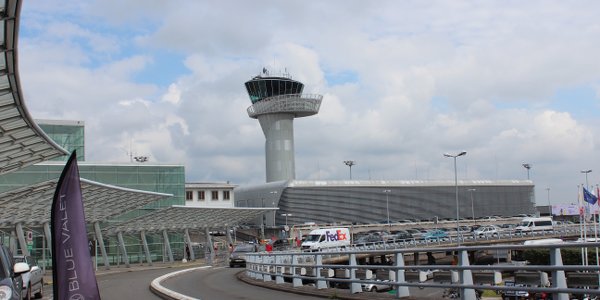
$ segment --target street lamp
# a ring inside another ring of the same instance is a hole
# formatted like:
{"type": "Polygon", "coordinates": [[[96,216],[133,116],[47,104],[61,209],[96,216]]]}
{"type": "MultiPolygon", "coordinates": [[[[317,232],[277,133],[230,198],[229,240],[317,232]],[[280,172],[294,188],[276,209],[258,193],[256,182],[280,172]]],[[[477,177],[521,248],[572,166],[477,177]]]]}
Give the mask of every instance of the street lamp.
{"type": "Polygon", "coordinates": [[[391,193],[391,190],[387,189],[388,190],[383,190],[383,194],[384,192],[386,195],[386,206],[387,218],[387,222],[388,226],[392,226],[390,225],[389,208],[389,193],[391,193]]]}
{"type": "Polygon", "coordinates": [[[530,176],[529,172],[532,166],[531,164],[527,163],[523,163],[522,166],[527,169],[527,177],[528,181],[530,178],[530,176]]]}
{"type": "Polygon", "coordinates": [[[285,217],[285,225],[287,228],[288,223],[287,218],[289,215],[290,217],[293,216],[291,213],[283,213],[285,214],[280,214],[285,217]]]}
{"type": "Polygon", "coordinates": [[[548,187],[546,188],[547,192],[547,198],[549,210],[549,214],[550,216],[554,215],[552,213],[552,207],[550,203],[550,188],[548,187]]]}
{"type": "Polygon", "coordinates": [[[468,190],[470,193],[471,198],[471,202],[472,216],[473,222],[475,221],[474,212],[474,205],[473,196],[473,192],[477,190],[474,188],[469,189],[468,190]]]}
{"type": "Polygon", "coordinates": [[[590,190],[589,189],[588,178],[588,173],[590,173],[593,171],[590,169],[586,170],[583,170],[580,172],[585,174],[586,185],[586,189],[590,190]]]}
{"type": "MultiPolygon", "coordinates": [[[[273,210],[273,227],[275,227],[275,224],[276,214],[275,210],[273,210]]],[[[271,193],[269,194],[275,195],[276,198],[277,191],[272,191],[268,193],[271,193]]],[[[275,203],[273,200],[272,205],[272,207],[275,208],[275,203]]]]}
{"type": "Polygon", "coordinates": [[[351,169],[352,171],[352,166],[356,164],[356,162],[352,160],[346,160],[348,161],[343,161],[345,165],[349,166],[350,170],[350,181],[352,178],[352,174],[351,169]]]}
{"type": "Polygon", "coordinates": [[[446,153],[442,154],[446,157],[449,157],[454,159],[455,191],[456,207],[456,211],[457,241],[457,245],[460,246],[460,236],[459,215],[459,204],[458,195],[457,174],[457,170],[456,161],[457,157],[466,155],[468,153],[465,151],[463,151],[459,153],[454,155],[446,153]]]}

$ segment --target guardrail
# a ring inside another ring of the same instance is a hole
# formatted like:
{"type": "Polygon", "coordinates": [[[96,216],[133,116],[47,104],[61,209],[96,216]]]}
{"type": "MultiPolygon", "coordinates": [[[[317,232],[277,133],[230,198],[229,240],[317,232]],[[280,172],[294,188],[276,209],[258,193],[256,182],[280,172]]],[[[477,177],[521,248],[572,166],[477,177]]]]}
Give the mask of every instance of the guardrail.
{"type": "Polygon", "coordinates": [[[454,289],[465,299],[476,299],[477,295],[476,290],[493,290],[506,295],[514,295],[518,293],[551,293],[554,299],[569,299],[570,294],[585,295],[599,295],[600,270],[597,265],[563,265],[561,249],[570,248],[600,248],[600,243],[564,243],[549,245],[511,245],[420,248],[377,250],[355,250],[320,252],[291,252],[253,253],[247,255],[246,274],[255,280],[274,281],[278,284],[284,284],[287,280],[294,287],[299,287],[312,282],[316,289],[345,285],[349,288],[351,293],[359,293],[363,291],[362,285],[373,284],[388,285],[396,291],[397,298],[410,296],[408,287],[454,289]],[[489,265],[473,265],[472,258],[476,252],[525,251],[532,249],[547,249],[551,262],[547,265],[534,265],[513,262],[489,265]],[[455,264],[426,265],[405,263],[408,257],[423,252],[440,256],[449,253],[455,253],[458,259],[455,264]],[[367,257],[389,257],[386,264],[367,263],[367,257]]]}

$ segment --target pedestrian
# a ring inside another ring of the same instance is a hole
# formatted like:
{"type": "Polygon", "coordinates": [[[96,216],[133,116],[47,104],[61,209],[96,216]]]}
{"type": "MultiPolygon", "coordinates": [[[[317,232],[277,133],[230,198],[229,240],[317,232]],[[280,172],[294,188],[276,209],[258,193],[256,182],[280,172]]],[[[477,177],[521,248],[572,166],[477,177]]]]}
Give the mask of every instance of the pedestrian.
{"type": "Polygon", "coordinates": [[[186,258],[189,262],[191,260],[190,249],[189,245],[187,242],[185,245],[186,258]]]}
{"type": "Polygon", "coordinates": [[[427,252],[427,264],[430,265],[434,265],[436,264],[436,260],[434,256],[433,257],[432,252],[427,252]]]}

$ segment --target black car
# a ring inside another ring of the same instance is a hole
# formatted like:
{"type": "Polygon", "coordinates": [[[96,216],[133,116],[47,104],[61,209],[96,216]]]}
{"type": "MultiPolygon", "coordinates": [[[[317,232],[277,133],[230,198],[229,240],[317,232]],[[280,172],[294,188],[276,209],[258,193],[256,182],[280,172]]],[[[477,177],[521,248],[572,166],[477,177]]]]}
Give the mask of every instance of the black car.
{"type": "Polygon", "coordinates": [[[15,263],[11,251],[3,245],[0,245],[0,295],[5,296],[1,299],[20,300],[22,297],[22,293],[23,285],[21,275],[22,274],[29,271],[29,266],[25,263],[15,263]]]}
{"type": "Polygon", "coordinates": [[[246,260],[245,256],[247,253],[256,252],[256,246],[253,244],[240,244],[235,247],[230,255],[229,264],[230,267],[239,266],[245,267],[246,265],[246,260]]]}

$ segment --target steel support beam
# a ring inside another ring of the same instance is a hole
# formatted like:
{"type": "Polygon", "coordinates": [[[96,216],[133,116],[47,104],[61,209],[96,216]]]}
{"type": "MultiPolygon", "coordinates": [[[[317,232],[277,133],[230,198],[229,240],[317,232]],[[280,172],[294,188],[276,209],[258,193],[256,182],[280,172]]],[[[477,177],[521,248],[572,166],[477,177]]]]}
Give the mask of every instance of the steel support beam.
{"type": "Polygon", "coordinates": [[[103,238],[102,232],[101,231],[99,222],[94,222],[94,225],[93,223],[96,238],[98,245],[100,249],[103,260],[104,265],[106,270],[109,270],[110,268],[108,257],[104,243],[103,238]]]}
{"type": "Polygon", "coordinates": [[[146,237],[145,230],[141,230],[140,233],[141,238],[144,252],[145,253],[146,261],[147,262],[149,266],[151,266],[153,265],[152,260],[149,249],[146,237]]]}
{"type": "Polygon", "coordinates": [[[29,256],[29,252],[27,246],[23,229],[22,225],[19,221],[19,223],[16,223],[15,228],[19,246],[20,249],[22,254],[26,256],[29,256]]]}
{"type": "Polygon", "coordinates": [[[169,262],[173,263],[174,261],[174,259],[170,243],[167,230],[166,229],[162,231],[163,235],[163,240],[165,248],[167,252],[167,257],[168,255],[169,262]]]}
{"type": "Polygon", "coordinates": [[[122,234],[123,233],[119,231],[117,234],[118,241],[125,264],[128,269],[130,267],[129,258],[127,253],[126,248],[122,234]]]}

